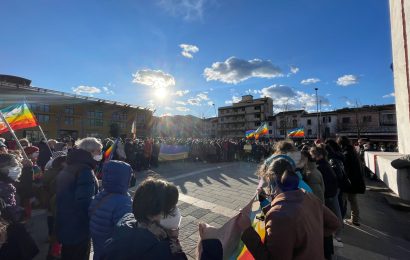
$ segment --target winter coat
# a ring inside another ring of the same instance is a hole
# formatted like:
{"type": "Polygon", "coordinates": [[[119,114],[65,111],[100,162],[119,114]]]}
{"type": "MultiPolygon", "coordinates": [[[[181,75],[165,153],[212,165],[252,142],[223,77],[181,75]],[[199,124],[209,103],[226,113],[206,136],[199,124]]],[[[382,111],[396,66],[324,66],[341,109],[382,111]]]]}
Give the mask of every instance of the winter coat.
{"type": "Polygon", "coordinates": [[[186,259],[185,254],[172,255],[169,242],[167,239],[163,240],[159,240],[154,234],[147,229],[139,228],[133,214],[127,214],[119,221],[114,229],[112,237],[106,242],[101,259],[132,260],[136,259],[141,260],[153,260],[151,259],[159,260],[186,259]]]}
{"type": "Polygon", "coordinates": [[[20,197],[21,201],[24,201],[30,199],[33,195],[33,187],[34,171],[32,167],[23,167],[21,176],[19,178],[19,182],[15,185],[17,185],[17,191],[20,197]]]}
{"type": "Polygon", "coordinates": [[[7,176],[1,175],[0,178],[0,200],[2,200],[3,205],[1,205],[1,211],[0,215],[5,219],[10,222],[17,222],[21,220],[23,216],[23,209],[20,207],[16,205],[16,189],[12,180],[7,176]]]}
{"type": "Polygon", "coordinates": [[[51,159],[52,155],[51,151],[47,144],[44,142],[40,142],[38,145],[39,151],[39,155],[37,161],[38,166],[43,170],[44,170],[45,166],[50,159],[51,159]]]}
{"type": "Polygon", "coordinates": [[[5,260],[17,260],[15,259],[24,260],[30,260],[34,258],[39,252],[39,250],[34,240],[31,236],[27,231],[23,223],[13,223],[7,226],[7,238],[6,243],[3,244],[0,249],[0,259],[5,260]]]}
{"type": "Polygon", "coordinates": [[[306,168],[305,173],[305,180],[306,182],[312,190],[312,193],[315,194],[318,199],[324,203],[324,191],[325,189],[323,179],[321,172],[317,169],[316,164],[315,162],[308,162],[308,164],[313,164],[306,168]]]}
{"type": "Polygon", "coordinates": [[[344,162],[345,171],[349,179],[351,184],[350,189],[349,189],[344,192],[351,193],[364,193],[366,188],[363,175],[363,171],[361,163],[358,155],[354,149],[354,147],[350,145],[351,146],[344,147],[343,152],[343,154],[345,158],[345,164],[344,162]]]}
{"type": "Polygon", "coordinates": [[[324,259],[323,240],[324,235],[331,235],[340,225],[340,223],[335,215],[314,196],[299,189],[299,190],[284,192],[277,195],[269,206],[265,207],[263,210],[265,214],[265,224],[266,236],[263,242],[252,226],[244,231],[241,238],[244,243],[255,259],[261,260],[270,259],[279,259],[283,260],[292,259],[324,259]]]}
{"type": "Polygon", "coordinates": [[[57,177],[59,173],[62,169],[52,167],[45,171],[45,172],[43,176],[43,186],[47,196],[48,204],[47,202],[48,210],[49,214],[55,216],[56,208],[56,187],[57,177]]]}
{"type": "Polygon", "coordinates": [[[327,198],[331,198],[337,195],[338,187],[337,177],[335,173],[326,159],[322,159],[322,160],[317,161],[317,167],[318,169],[321,173],[323,178],[325,191],[324,193],[324,197],[327,198]]]}
{"type": "Polygon", "coordinates": [[[94,259],[99,259],[104,246],[105,241],[112,236],[113,229],[118,221],[127,213],[132,213],[132,203],[130,195],[127,193],[132,171],[131,167],[126,163],[112,160],[104,165],[103,171],[102,184],[103,191],[99,192],[92,201],[89,208],[90,224],[90,230],[94,251],[94,259]]]}
{"type": "Polygon", "coordinates": [[[81,149],[73,149],[67,156],[67,166],[61,171],[57,177],[57,183],[56,200],[57,204],[56,215],[56,230],[58,239],[62,244],[75,245],[83,242],[89,240],[89,224],[88,209],[91,202],[92,198],[96,193],[97,188],[96,179],[93,170],[97,163],[92,157],[91,153],[81,149]]]}

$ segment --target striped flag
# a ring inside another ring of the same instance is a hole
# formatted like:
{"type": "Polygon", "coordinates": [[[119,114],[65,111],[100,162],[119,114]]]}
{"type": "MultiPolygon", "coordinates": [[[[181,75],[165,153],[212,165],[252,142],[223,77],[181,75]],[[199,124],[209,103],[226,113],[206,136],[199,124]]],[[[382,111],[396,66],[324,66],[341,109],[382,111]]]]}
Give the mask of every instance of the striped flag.
{"type": "Polygon", "coordinates": [[[297,128],[289,130],[288,135],[288,137],[303,137],[305,136],[304,132],[304,128],[300,127],[302,128],[297,128]]]}
{"type": "Polygon", "coordinates": [[[247,130],[245,134],[246,138],[246,139],[250,139],[250,138],[254,137],[255,130],[247,130]]]}
{"type": "MultiPolygon", "coordinates": [[[[39,126],[34,114],[30,110],[26,103],[22,104],[18,104],[7,107],[0,110],[6,120],[12,129],[16,130],[22,129],[39,126]]],[[[8,131],[6,124],[0,120],[0,134],[8,131]]]]}
{"type": "Polygon", "coordinates": [[[269,130],[268,132],[268,126],[266,122],[265,122],[256,130],[255,131],[255,138],[257,139],[261,136],[268,134],[269,130]]]}
{"type": "Polygon", "coordinates": [[[104,162],[110,161],[113,157],[116,150],[119,139],[117,138],[113,144],[105,151],[103,156],[104,162]]]}

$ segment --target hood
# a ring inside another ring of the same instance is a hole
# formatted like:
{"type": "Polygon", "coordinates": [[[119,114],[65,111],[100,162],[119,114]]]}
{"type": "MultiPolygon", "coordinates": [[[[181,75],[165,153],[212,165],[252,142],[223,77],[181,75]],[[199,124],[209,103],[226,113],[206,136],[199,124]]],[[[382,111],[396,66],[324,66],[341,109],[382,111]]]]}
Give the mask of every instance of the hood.
{"type": "Polygon", "coordinates": [[[67,158],[67,163],[68,165],[75,164],[85,164],[89,166],[93,169],[96,167],[97,163],[92,157],[91,153],[88,152],[82,149],[73,149],[68,153],[67,158]]]}
{"type": "Polygon", "coordinates": [[[132,171],[132,169],[130,165],[126,163],[121,161],[112,160],[104,164],[102,172],[102,186],[105,191],[111,193],[115,193],[126,194],[128,190],[132,171]]]}

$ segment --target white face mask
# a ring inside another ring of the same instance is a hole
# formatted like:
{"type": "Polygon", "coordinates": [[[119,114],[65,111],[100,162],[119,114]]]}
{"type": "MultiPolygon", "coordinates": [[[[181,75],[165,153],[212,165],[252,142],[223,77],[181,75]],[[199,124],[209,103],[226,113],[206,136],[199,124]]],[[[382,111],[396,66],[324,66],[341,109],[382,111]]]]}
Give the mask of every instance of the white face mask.
{"type": "Polygon", "coordinates": [[[160,221],[160,225],[164,228],[172,230],[177,229],[179,228],[182,216],[181,218],[181,215],[179,209],[176,207],[166,218],[162,218],[160,221]]]}
{"type": "Polygon", "coordinates": [[[18,166],[14,166],[16,167],[9,168],[9,172],[8,176],[15,181],[20,177],[22,170],[22,168],[18,166]]]}
{"type": "Polygon", "coordinates": [[[94,155],[93,158],[95,161],[101,161],[103,157],[102,154],[98,154],[100,155],[94,155]]]}

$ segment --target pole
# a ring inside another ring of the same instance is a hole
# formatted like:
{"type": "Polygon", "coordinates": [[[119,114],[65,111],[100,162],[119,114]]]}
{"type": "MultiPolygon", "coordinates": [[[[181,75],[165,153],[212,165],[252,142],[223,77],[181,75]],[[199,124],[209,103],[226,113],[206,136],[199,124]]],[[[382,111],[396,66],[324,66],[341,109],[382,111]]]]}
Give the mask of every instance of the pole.
{"type": "Polygon", "coordinates": [[[2,112],[0,110],[0,117],[2,121],[3,121],[10,132],[15,140],[16,140],[16,142],[22,152],[23,158],[27,160],[29,160],[29,159],[17,137],[15,134],[14,130],[11,127],[5,118],[2,112]]]}
{"type": "Polygon", "coordinates": [[[320,128],[319,113],[319,109],[318,94],[318,88],[315,88],[316,96],[317,113],[317,139],[320,139],[320,128]]]}
{"type": "Polygon", "coordinates": [[[43,131],[41,126],[39,124],[38,126],[40,131],[42,135],[49,150],[52,155],[53,153],[48,143],[48,140],[45,135],[43,131]]]}

